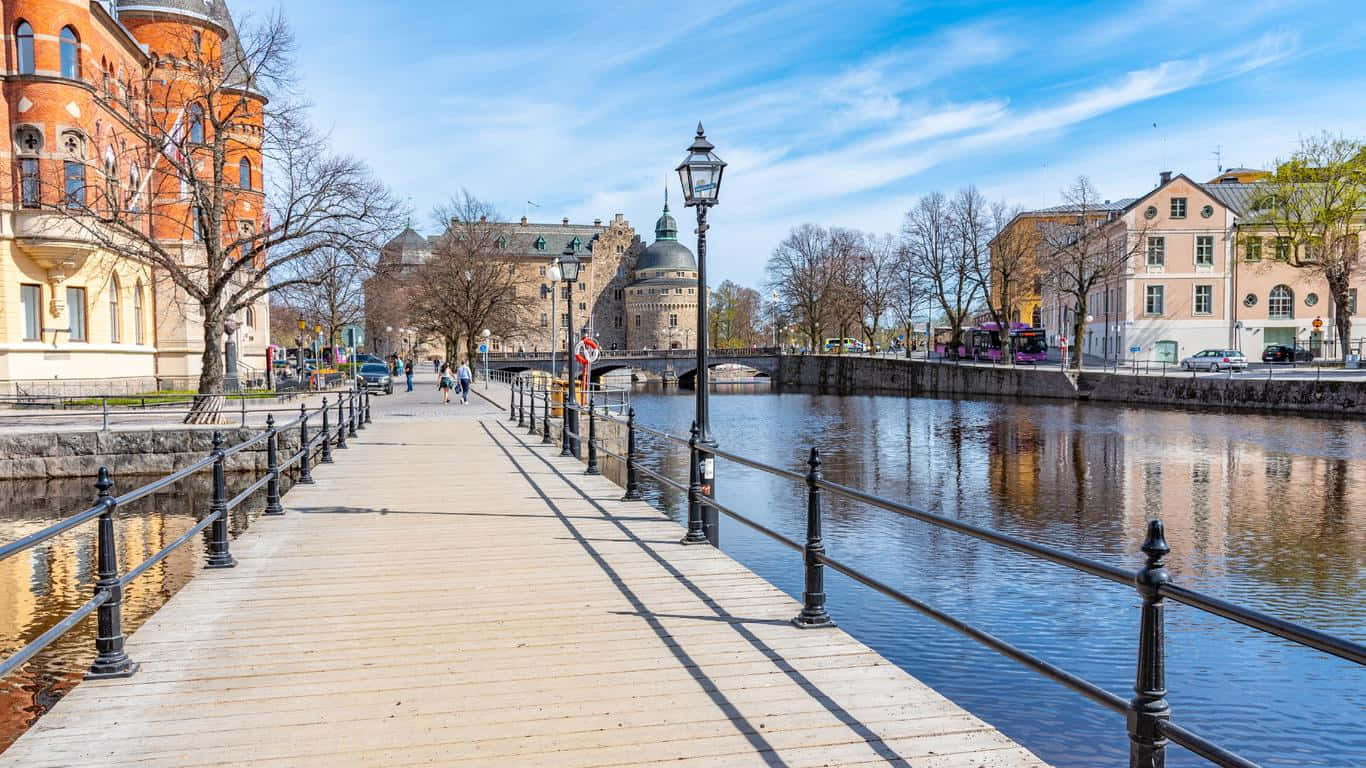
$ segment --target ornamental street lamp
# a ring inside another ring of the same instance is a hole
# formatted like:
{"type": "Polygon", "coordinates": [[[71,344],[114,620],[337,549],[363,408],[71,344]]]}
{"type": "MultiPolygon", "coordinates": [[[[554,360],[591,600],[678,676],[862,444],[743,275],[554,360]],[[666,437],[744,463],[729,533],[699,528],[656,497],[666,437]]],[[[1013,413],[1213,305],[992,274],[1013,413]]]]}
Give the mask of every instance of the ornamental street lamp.
{"type": "Polygon", "coordinates": [[[322,327],[320,323],[315,325],[314,330],[316,336],[314,356],[321,366],[323,342],[322,335],[322,327]]]}
{"type": "MultiPolygon", "coordinates": [[[[707,210],[718,202],[720,182],[726,164],[713,152],[714,146],[706,139],[702,125],[699,121],[694,141],[687,150],[687,156],[677,168],[683,190],[686,206],[696,208],[697,222],[697,330],[695,386],[698,444],[715,448],[716,442],[712,436],[709,423],[708,340],[706,277],[706,254],[707,210]]],[[[708,457],[701,462],[701,487],[705,495],[714,497],[714,458],[708,457]]],[[[712,542],[716,541],[713,527],[712,542]]]]}
{"type": "Polygon", "coordinates": [[[549,324],[551,337],[550,342],[550,365],[549,369],[552,380],[556,375],[556,369],[555,364],[558,340],[558,322],[557,303],[558,289],[555,284],[562,280],[562,274],[558,264],[558,258],[554,258],[547,271],[550,282],[552,304],[549,324]]]}
{"type": "Polygon", "coordinates": [[[491,333],[490,329],[483,329],[482,334],[484,357],[484,368],[485,388],[487,389],[489,385],[489,349],[491,333]]]}
{"type": "Polygon", "coordinates": [[[566,287],[568,320],[567,329],[567,360],[568,372],[566,408],[563,415],[569,430],[574,436],[567,443],[573,456],[579,456],[578,439],[578,414],[576,410],[570,410],[569,405],[577,406],[576,391],[575,351],[572,337],[574,332],[573,305],[573,286],[579,276],[581,264],[572,245],[569,245],[556,263],[562,279],[566,287]]]}
{"type": "Polygon", "coordinates": [[[304,377],[304,355],[303,351],[304,341],[304,337],[307,327],[306,321],[302,318],[297,322],[298,330],[296,337],[296,376],[301,382],[304,377]]]}

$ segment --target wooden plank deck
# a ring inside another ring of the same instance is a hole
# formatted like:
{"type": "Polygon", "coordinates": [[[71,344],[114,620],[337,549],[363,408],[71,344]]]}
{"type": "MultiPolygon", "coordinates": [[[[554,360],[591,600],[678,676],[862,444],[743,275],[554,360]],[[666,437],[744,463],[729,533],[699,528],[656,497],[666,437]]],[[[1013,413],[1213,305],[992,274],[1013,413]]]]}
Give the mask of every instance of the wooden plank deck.
{"type": "Polygon", "coordinates": [[[238,568],[202,572],[129,639],[128,651],[143,667],[132,679],[83,683],[0,757],[0,766],[492,766],[808,766],[886,764],[930,767],[1044,766],[1036,757],[839,630],[799,630],[788,624],[799,604],[718,550],[678,545],[682,528],[643,503],[620,502],[621,490],[603,477],[583,477],[581,464],[525,439],[487,404],[439,406],[423,391],[382,400],[375,423],[330,465],[316,468],[317,486],[298,486],[286,496],[287,517],[260,520],[232,545],[238,568]]]}

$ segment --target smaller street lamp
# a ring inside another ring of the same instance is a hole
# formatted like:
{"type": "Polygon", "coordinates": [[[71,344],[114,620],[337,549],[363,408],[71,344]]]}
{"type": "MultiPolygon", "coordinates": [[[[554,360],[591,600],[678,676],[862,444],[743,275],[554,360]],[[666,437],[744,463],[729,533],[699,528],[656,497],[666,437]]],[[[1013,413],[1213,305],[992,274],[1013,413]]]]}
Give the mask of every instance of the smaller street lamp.
{"type": "Polygon", "coordinates": [[[487,328],[482,331],[484,358],[484,371],[486,390],[489,385],[489,350],[491,331],[487,328]]]}

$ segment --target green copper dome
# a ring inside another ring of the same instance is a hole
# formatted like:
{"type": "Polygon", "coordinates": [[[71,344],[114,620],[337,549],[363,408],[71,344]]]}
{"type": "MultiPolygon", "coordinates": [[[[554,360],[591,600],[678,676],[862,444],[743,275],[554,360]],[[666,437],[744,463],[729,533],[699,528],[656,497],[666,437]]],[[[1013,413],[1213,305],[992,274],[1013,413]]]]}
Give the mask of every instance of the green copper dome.
{"type": "Polygon", "coordinates": [[[696,271],[697,267],[694,255],[687,247],[677,241],[677,223],[670,213],[666,197],[663,213],[656,223],[656,241],[645,249],[638,260],[635,269],[638,273],[648,270],[696,271]]]}
{"type": "Polygon", "coordinates": [[[662,216],[657,220],[655,229],[656,241],[676,241],[678,229],[676,221],[670,214],[668,204],[666,199],[662,216]]]}

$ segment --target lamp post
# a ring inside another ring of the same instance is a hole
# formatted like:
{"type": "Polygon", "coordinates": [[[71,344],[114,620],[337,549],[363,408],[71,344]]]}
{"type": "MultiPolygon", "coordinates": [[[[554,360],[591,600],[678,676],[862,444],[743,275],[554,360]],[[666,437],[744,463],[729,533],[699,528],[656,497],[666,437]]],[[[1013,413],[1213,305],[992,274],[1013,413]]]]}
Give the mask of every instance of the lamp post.
{"type": "Polygon", "coordinates": [[[553,381],[556,375],[555,363],[557,350],[559,322],[557,308],[558,287],[556,285],[562,278],[561,271],[558,265],[558,257],[551,262],[546,274],[550,281],[552,305],[549,325],[551,337],[550,348],[550,375],[553,381]]]}
{"type": "Polygon", "coordinates": [[[772,290],[770,294],[770,301],[773,317],[772,322],[774,334],[774,347],[778,348],[779,353],[781,354],[781,345],[779,337],[779,325],[780,317],[778,309],[779,294],[776,290],[772,290]]]}
{"type": "Polygon", "coordinates": [[[487,389],[489,385],[489,349],[491,333],[489,329],[484,329],[482,333],[484,356],[484,368],[485,388],[487,389]]]}
{"type": "Polygon", "coordinates": [[[564,411],[564,418],[569,426],[569,430],[574,436],[571,440],[571,452],[576,458],[579,454],[578,441],[578,410],[571,410],[570,406],[577,406],[576,391],[576,378],[573,336],[574,329],[573,306],[573,286],[579,275],[581,265],[572,245],[569,245],[558,260],[558,268],[563,282],[567,289],[567,309],[568,315],[567,338],[567,365],[568,371],[566,407],[564,411]]]}
{"type": "Polygon", "coordinates": [[[319,323],[314,326],[315,340],[315,345],[314,357],[321,366],[322,358],[322,348],[323,344],[322,335],[322,325],[319,323]]]}
{"type": "MultiPolygon", "coordinates": [[[[686,206],[696,208],[698,241],[697,246],[697,340],[695,384],[698,444],[712,449],[717,445],[710,431],[709,414],[708,350],[706,260],[707,210],[718,202],[719,188],[726,164],[713,152],[714,146],[706,139],[703,127],[699,121],[694,141],[687,150],[687,156],[676,169],[680,178],[686,206]]],[[[700,471],[701,489],[704,495],[714,498],[714,458],[709,456],[701,461],[700,471]]],[[[708,528],[712,544],[717,542],[714,522],[708,528]]],[[[714,518],[715,510],[709,508],[709,518],[714,518]]]]}
{"type": "Polygon", "coordinates": [[[303,350],[304,336],[307,326],[306,321],[301,318],[297,323],[298,333],[296,336],[296,377],[302,382],[304,375],[304,357],[303,350]]]}

